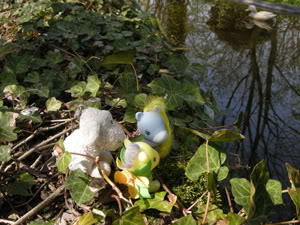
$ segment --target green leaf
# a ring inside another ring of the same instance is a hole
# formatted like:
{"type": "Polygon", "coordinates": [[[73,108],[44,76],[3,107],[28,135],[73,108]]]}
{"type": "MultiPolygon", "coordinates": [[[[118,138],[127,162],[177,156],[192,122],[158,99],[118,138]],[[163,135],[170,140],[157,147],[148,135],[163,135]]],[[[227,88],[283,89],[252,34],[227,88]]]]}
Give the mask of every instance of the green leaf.
{"type": "MultiPolygon", "coordinates": [[[[206,151],[206,145],[204,142],[198,149],[194,155],[190,160],[186,168],[186,172],[185,173],[188,178],[194,181],[198,180],[200,176],[202,174],[207,172],[206,151]]],[[[210,169],[211,173],[213,171],[218,175],[220,171],[221,167],[221,166],[224,162],[226,158],[226,154],[223,151],[221,147],[216,145],[210,144],[208,144],[208,157],[210,169]]]]}
{"type": "Polygon", "coordinates": [[[85,213],[81,216],[79,220],[76,224],[79,225],[92,225],[97,223],[98,222],[96,218],[95,220],[93,213],[91,212],[87,212],[85,213]]]}
{"type": "Polygon", "coordinates": [[[186,81],[183,85],[183,89],[182,94],[183,99],[185,100],[192,105],[196,103],[197,104],[203,105],[205,102],[201,94],[200,87],[197,85],[192,84],[187,82],[186,81]]]}
{"type": "Polygon", "coordinates": [[[72,157],[70,153],[70,152],[65,151],[64,153],[59,159],[57,163],[58,171],[64,173],[66,173],[70,163],[71,163],[72,157]]]}
{"type": "Polygon", "coordinates": [[[61,108],[62,102],[58,100],[54,97],[49,98],[46,102],[46,105],[47,109],[49,112],[52,111],[57,111],[61,108]]]}
{"type": "Polygon", "coordinates": [[[136,89],[136,84],[135,75],[132,73],[124,73],[121,78],[120,80],[120,84],[122,88],[122,93],[124,96],[132,94],[135,94],[137,90],[136,89]]]}
{"type": "Polygon", "coordinates": [[[229,222],[228,225],[239,225],[244,224],[242,223],[246,220],[245,218],[238,215],[234,213],[230,212],[228,214],[228,218],[229,222]]]}
{"type": "Polygon", "coordinates": [[[266,189],[274,205],[283,204],[282,195],[282,186],[280,182],[276,180],[270,179],[267,181],[266,188],[266,189]]]}
{"type": "Polygon", "coordinates": [[[101,84],[101,82],[98,77],[97,75],[93,75],[88,77],[88,81],[86,87],[86,91],[91,92],[91,96],[93,97],[97,97],[96,96],[101,84]]]}
{"type": "Polygon", "coordinates": [[[24,109],[26,105],[30,95],[29,93],[23,86],[19,85],[9,85],[5,87],[4,91],[3,91],[5,95],[8,99],[12,98],[13,100],[17,100],[20,104],[22,109],[24,109]]]}
{"type": "Polygon", "coordinates": [[[156,192],[155,194],[154,192],[154,197],[151,199],[141,199],[135,202],[134,205],[135,206],[139,206],[141,211],[142,212],[147,209],[151,209],[149,208],[160,210],[158,211],[166,212],[170,213],[173,207],[176,202],[176,196],[174,197],[173,195],[173,198],[171,202],[163,200],[166,194],[166,192],[156,192]]]}
{"type": "Polygon", "coordinates": [[[95,193],[93,193],[90,189],[88,185],[89,184],[89,180],[88,175],[81,171],[82,170],[77,170],[75,171],[71,171],[70,175],[68,176],[66,181],[65,184],[65,188],[71,191],[71,194],[73,201],[74,199],[77,204],[82,204],[89,201],[90,200],[94,197],[95,193]]]}
{"type": "Polygon", "coordinates": [[[127,103],[125,99],[115,98],[116,99],[111,99],[107,97],[105,99],[105,104],[113,107],[117,107],[122,106],[120,107],[125,108],[127,107],[127,103]]]}
{"type": "Polygon", "coordinates": [[[39,74],[38,72],[30,72],[26,77],[24,80],[25,82],[32,83],[38,83],[40,81],[39,74]]]}
{"type": "Polygon", "coordinates": [[[170,76],[168,75],[164,75],[160,78],[155,79],[147,86],[150,86],[155,94],[157,94],[163,96],[167,95],[166,104],[169,109],[175,109],[182,106],[183,102],[182,91],[182,83],[176,80],[170,76]]]}
{"type": "Polygon", "coordinates": [[[47,59],[50,65],[54,65],[59,63],[63,61],[64,59],[64,57],[59,50],[55,50],[53,51],[48,51],[46,59],[47,59]]]}
{"type": "Polygon", "coordinates": [[[162,75],[162,77],[154,80],[149,84],[148,84],[152,89],[154,93],[162,96],[166,96],[166,103],[168,108],[171,109],[176,109],[177,107],[181,107],[184,101],[186,101],[190,104],[192,105],[197,104],[204,104],[204,100],[200,92],[200,87],[191,83],[185,82],[182,85],[182,82],[176,80],[172,77],[168,75],[162,75]]]}
{"type": "Polygon", "coordinates": [[[116,220],[111,224],[115,225],[145,225],[145,223],[142,215],[140,212],[140,211],[139,207],[133,207],[123,213],[122,217],[116,220]]]}
{"type": "Polygon", "coordinates": [[[134,99],[134,102],[135,106],[141,109],[143,109],[147,103],[147,99],[148,99],[147,95],[143,93],[136,95],[134,99]]]}
{"type": "Polygon", "coordinates": [[[233,140],[237,140],[244,139],[244,137],[243,135],[238,133],[232,132],[232,130],[228,129],[220,129],[222,130],[218,130],[213,133],[210,138],[209,141],[216,142],[232,142],[233,140]]]}
{"type": "Polygon", "coordinates": [[[11,43],[6,43],[2,45],[0,45],[0,57],[4,56],[8,54],[16,51],[20,49],[20,48],[17,44],[11,43]]]}
{"type": "Polygon", "coordinates": [[[129,107],[126,111],[123,119],[125,122],[132,123],[136,123],[136,119],[135,116],[136,112],[135,108],[131,107],[129,107]]]}
{"type": "Polygon", "coordinates": [[[300,218],[300,188],[295,189],[297,190],[293,190],[289,188],[288,187],[288,192],[296,208],[296,214],[298,218],[299,220],[300,218]]]}
{"type": "Polygon", "coordinates": [[[232,187],[232,193],[234,197],[235,202],[240,205],[242,205],[245,210],[245,211],[247,215],[249,210],[250,204],[250,183],[247,179],[243,178],[232,178],[230,181],[230,183],[232,187]]]}
{"type": "Polygon", "coordinates": [[[82,81],[80,82],[75,85],[71,87],[72,88],[67,90],[64,92],[71,93],[71,96],[75,98],[81,97],[85,94],[86,88],[86,82],[82,81]]]}
{"type": "MultiPolygon", "coordinates": [[[[207,223],[205,224],[213,224],[214,222],[224,218],[225,216],[222,210],[215,205],[214,204],[210,204],[208,210],[207,217],[205,222],[207,223]]],[[[202,204],[198,204],[197,207],[196,211],[194,213],[200,217],[202,220],[205,213],[206,207],[206,205],[202,204]]]]}
{"type": "Polygon", "coordinates": [[[217,180],[220,181],[226,179],[226,176],[227,178],[229,172],[229,168],[226,166],[221,166],[221,167],[217,175],[217,180]]]}
{"type": "Polygon", "coordinates": [[[295,189],[300,188],[300,171],[291,166],[289,163],[286,163],[286,167],[288,171],[288,176],[293,190],[297,190],[295,189]]]}
{"type": "Polygon", "coordinates": [[[288,188],[288,192],[296,208],[296,213],[299,220],[300,218],[300,171],[291,166],[290,164],[286,163],[286,166],[288,171],[288,175],[292,188],[288,188]]]}
{"type": "Polygon", "coordinates": [[[185,129],[196,135],[204,139],[205,140],[209,140],[211,136],[208,134],[201,132],[198,131],[193,129],[187,128],[185,129]]]}
{"type": "Polygon", "coordinates": [[[174,223],[174,225],[197,225],[197,223],[193,217],[192,214],[190,214],[187,216],[181,217],[179,220],[174,223]]]}
{"type": "Polygon", "coordinates": [[[136,53],[135,50],[130,50],[126,51],[120,51],[115,53],[115,54],[108,56],[106,56],[101,64],[103,66],[108,69],[113,69],[116,65],[121,64],[132,64],[133,62],[133,58],[134,58],[136,53]]]}
{"type": "MultiPolygon", "coordinates": [[[[265,165],[264,161],[260,161],[254,168],[250,176],[250,203],[248,215],[248,219],[252,219],[256,221],[254,222],[262,223],[266,222],[267,218],[273,207],[273,200],[276,201],[269,195],[273,193],[273,192],[270,188],[270,194],[267,189],[267,184],[269,181],[269,173],[266,168],[265,165]]],[[[276,197],[278,198],[279,193],[277,192],[281,192],[281,188],[277,186],[275,186],[275,192],[277,193],[276,197]]]]}
{"type": "Polygon", "coordinates": [[[34,179],[33,175],[32,177],[29,173],[23,173],[19,176],[18,180],[11,184],[8,184],[7,190],[9,195],[15,195],[28,196],[32,195],[31,188],[35,183],[34,179]]]}
{"type": "Polygon", "coordinates": [[[14,128],[11,124],[13,124],[15,123],[13,117],[14,119],[13,113],[11,112],[1,112],[0,110],[0,142],[13,141],[17,139],[17,134],[13,132],[14,128]]]}
{"type": "Polygon", "coordinates": [[[11,147],[7,145],[0,145],[0,162],[3,161],[1,162],[6,162],[10,160],[11,158],[10,154],[11,150],[11,147]]]}

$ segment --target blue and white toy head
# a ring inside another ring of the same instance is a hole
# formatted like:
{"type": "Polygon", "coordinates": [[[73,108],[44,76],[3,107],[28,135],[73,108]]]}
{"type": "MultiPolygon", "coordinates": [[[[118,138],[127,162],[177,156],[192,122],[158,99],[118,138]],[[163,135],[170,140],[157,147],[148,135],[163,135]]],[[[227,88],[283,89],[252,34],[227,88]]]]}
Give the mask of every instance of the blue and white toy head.
{"type": "Polygon", "coordinates": [[[138,129],[140,134],[144,135],[144,141],[153,147],[157,146],[165,142],[168,138],[168,134],[164,124],[164,122],[160,114],[160,109],[159,107],[155,107],[149,112],[137,112],[136,115],[138,129]]]}

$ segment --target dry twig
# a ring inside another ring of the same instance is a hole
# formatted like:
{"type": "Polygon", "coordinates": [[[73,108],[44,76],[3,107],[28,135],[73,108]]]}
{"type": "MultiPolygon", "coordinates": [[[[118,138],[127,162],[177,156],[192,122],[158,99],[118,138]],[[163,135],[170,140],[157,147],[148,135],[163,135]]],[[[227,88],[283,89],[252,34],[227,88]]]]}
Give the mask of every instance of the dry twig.
{"type": "Polygon", "coordinates": [[[13,225],[17,225],[21,224],[34,215],[39,211],[51,203],[55,198],[59,196],[64,189],[64,185],[61,186],[43,201],[31,210],[24,215],[14,223],[13,224],[13,225]]]}

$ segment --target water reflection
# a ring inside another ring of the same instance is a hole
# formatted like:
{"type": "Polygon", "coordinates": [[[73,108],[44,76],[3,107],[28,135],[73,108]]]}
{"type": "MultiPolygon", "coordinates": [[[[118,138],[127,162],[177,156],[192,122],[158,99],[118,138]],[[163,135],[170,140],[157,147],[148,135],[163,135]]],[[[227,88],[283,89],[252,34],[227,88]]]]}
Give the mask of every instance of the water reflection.
{"type": "Polygon", "coordinates": [[[300,146],[299,142],[300,134],[300,121],[295,118],[296,114],[300,112],[300,99],[299,90],[300,83],[299,58],[299,18],[287,17],[279,17],[273,25],[273,29],[268,31],[255,26],[249,31],[243,23],[243,17],[236,15],[235,11],[244,11],[236,6],[224,8],[204,3],[202,10],[209,11],[215,16],[218,9],[220,14],[231,15],[235,20],[226,21],[222,27],[222,21],[213,24],[213,18],[199,11],[199,15],[205,23],[199,24],[197,31],[190,33],[186,44],[196,47],[196,51],[189,53],[190,57],[205,65],[206,71],[202,78],[201,86],[205,89],[212,89],[219,105],[226,112],[221,123],[232,124],[240,111],[244,112],[244,120],[241,126],[241,131],[247,138],[242,144],[231,150],[241,155],[251,166],[263,159],[267,160],[272,177],[285,181],[285,185],[288,185],[284,163],[288,162],[297,167],[300,161],[300,146]]]}

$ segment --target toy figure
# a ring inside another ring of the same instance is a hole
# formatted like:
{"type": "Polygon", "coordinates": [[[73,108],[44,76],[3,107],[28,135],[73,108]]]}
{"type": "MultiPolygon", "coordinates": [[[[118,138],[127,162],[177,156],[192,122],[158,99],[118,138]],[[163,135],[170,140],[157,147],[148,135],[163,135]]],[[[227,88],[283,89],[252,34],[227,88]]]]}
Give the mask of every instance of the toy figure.
{"type": "Polygon", "coordinates": [[[166,106],[163,98],[159,97],[154,97],[144,108],[144,112],[137,112],[136,115],[139,133],[145,136],[143,141],[147,143],[153,147],[157,150],[161,158],[167,156],[171,148],[172,142],[172,133],[167,115],[166,114],[166,106]]]}
{"type": "Polygon", "coordinates": [[[133,143],[126,139],[125,138],[124,144],[126,148],[121,151],[121,160],[117,158],[117,165],[122,171],[115,172],[114,176],[115,182],[127,185],[130,197],[135,199],[139,197],[147,198],[151,198],[149,192],[158,190],[160,186],[159,182],[155,180],[152,180],[151,170],[157,166],[160,160],[160,157],[157,151],[152,148],[151,146],[144,142],[137,142],[133,143]]]}
{"type": "MultiPolygon", "coordinates": [[[[64,144],[65,150],[72,153],[78,153],[95,157],[100,156],[100,160],[99,163],[104,172],[109,176],[111,169],[110,165],[111,165],[113,158],[110,152],[118,149],[122,144],[125,138],[124,130],[114,121],[110,112],[105,110],[100,110],[93,108],[87,108],[82,110],[80,117],[80,127],[64,140],[64,144]]],[[[79,169],[93,177],[103,179],[97,168],[94,161],[88,157],[72,154],[72,160],[69,166],[70,171],[79,169]]]]}

